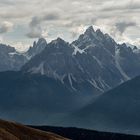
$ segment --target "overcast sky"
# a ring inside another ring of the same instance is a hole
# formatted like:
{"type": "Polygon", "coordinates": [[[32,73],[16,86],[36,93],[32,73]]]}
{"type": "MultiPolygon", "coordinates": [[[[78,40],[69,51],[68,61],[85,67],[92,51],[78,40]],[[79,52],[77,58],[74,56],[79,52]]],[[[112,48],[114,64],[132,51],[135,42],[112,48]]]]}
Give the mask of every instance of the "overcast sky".
{"type": "Polygon", "coordinates": [[[49,41],[58,37],[58,36],[63,38],[67,41],[71,41],[77,38],[77,36],[85,30],[88,26],[92,25],[96,28],[101,28],[105,32],[109,33],[109,34],[118,41],[124,42],[123,41],[138,45],[140,45],[140,0],[0,0],[0,42],[11,44],[19,48],[23,49],[32,44],[33,41],[40,37],[45,37],[49,41]]]}

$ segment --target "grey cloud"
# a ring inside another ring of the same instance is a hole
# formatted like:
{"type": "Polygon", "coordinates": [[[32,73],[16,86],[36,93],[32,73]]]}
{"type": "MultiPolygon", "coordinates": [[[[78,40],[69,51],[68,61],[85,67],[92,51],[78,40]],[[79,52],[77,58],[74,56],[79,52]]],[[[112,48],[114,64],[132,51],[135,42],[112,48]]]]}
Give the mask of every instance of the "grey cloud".
{"type": "Polygon", "coordinates": [[[3,22],[0,26],[0,33],[5,33],[11,30],[13,26],[14,25],[10,22],[4,21],[6,22],[3,22]]]}
{"type": "Polygon", "coordinates": [[[44,15],[39,17],[37,16],[33,17],[29,25],[31,27],[37,26],[38,25],[42,22],[47,21],[58,20],[59,19],[59,15],[56,13],[48,13],[50,14],[46,14],[44,15]]]}
{"type": "Polygon", "coordinates": [[[128,10],[126,11],[131,10],[131,11],[134,10],[140,10],[140,1],[138,0],[126,0],[128,1],[125,0],[121,2],[116,1],[108,3],[110,2],[107,3],[109,4],[105,4],[102,8],[103,11],[112,11],[119,10],[117,11],[121,10],[119,11],[124,11],[128,10]]]}
{"type": "Polygon", "coordinates": [[[33,28],[33,30],[32,28],[30,32],[26,34],[27,37],[32,38],[38,38],[42,37],[42,29],[36,27],[36,29],[33,28]]]}
{"type": "Polygon", "coordinates": [[[41,19],[44,20],[49,21],[53,20],[57,20],[61,17],[56,13],[50,13],[46,15],[41,19]]]}
{"type": "Polygon", "coordinates": [[[37,38],[42,36],[43,30],[41,26],[41,23],[48,21],[60,20],[59,19],[59,15],[56,13],[49,13],[42,16],[38,17],[37,16],[33,17],[30,23],[29,24],[30,31],[31,32],[27,33],[27,37],[32,38],[37,38]]]}
{"type": "Polygon", "coordinates": [[[41,19],[38,17],[33,17],[29,25],[31,28],[34,27],[35,27],[41,23],[41,19]]]}
{"type": "Polygon", "coordinates": [[[0,0],[0,4],[5,5],[9,4],[13,4],[15,2],[12,0],[7,0],[3,1],[5,0],[0,0]]]}
{"type": "Polygon", "coordinates": [[[138,25],[134,22],[119,22],[115,24],[116,27],[118,31],[122,34],[123,34],[128,27],[136,26],[138,25]]]}
{"type": "Polygon", "coordinates": [[[41,25],[41,20],[37,17],[33,17],[32,20],[29,25],[29,31],[30,29],[29,33],[26,34],[27,37],[32,38],[38,38],[42,36],[42,29],[40,23],[41,25]]]}
{"type": "MultiPolygon", "coordinates": [[[[139,15],[140,9],[140,0],[103,0],[61,0],[59,3],[58,0],[30,0],[32,1],[26,0],[0,0],[0,10],[1,8],[0,17],[0,22],[7,20],[17,25],[24,26],[27,31],[28,32],[26,36],[30,38],[36,38],[42,36],[44,31],[45,31],[54,35],[52,36],[56,36],[55,31],[50,30],[53,29],[60,33],[67,32],[70,34],[68,35],[74,37],[78,34],[75,31],[71,30],[80,26],[80,25],[87,26],[91,25],[95,25],[102,28],[105,28],[107,33],[113,33],[117,32],[121,37],[121,33],[124,33],[126,29],[130,27],[134,28],[134,24],[129,24],[128,20],[132,17],[130,21],[137,21],[137,24],[140,24],[140,19],[139,15]],[[117,22],[119,21],[126,21],[123,23],[117,22]]],[[[130,34],[130,29],[129,32],[130,34]]]]}

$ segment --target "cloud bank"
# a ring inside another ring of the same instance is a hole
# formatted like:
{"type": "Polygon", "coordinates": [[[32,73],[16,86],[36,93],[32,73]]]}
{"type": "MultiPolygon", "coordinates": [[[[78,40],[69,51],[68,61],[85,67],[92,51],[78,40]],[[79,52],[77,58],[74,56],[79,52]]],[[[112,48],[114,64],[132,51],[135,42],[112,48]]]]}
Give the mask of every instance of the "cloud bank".
{"type": "MultiPolygon", "coordinates": [[[[0,22],[8,21],[9,23],[13,23],[15,27],[19,26],[23,28],[20,29],[14,28],[13,35],[16,39],[18,30],[22,31],[24,28],[24,39],[32,39],[40,37],[45,37],[48,39],[56,38],[60,34],[64,39],[71,40],[75,38],[82,32],[84,28],[88,26],[93,25],[102,29],[103,31],[108,33],[118,41],[126,41],[125,38],[128,41],[135,42],[135,40],[139,40],[140,36],[139,32],[140,28],[140,15],[139,17],[140,9],[140,0],[99,0],[60,0],[59,2],[56,0],[29,0],[31,1],[25,0],[0,0],[0,10],[1,8],[0,17],[0,22]]],[[[3,33],[8,31],[6,27],[5,29],[3,24],[0,27],[3,33]]],[[[10,38],[6,37],[8,41],[8,39],[10,38]]]]}

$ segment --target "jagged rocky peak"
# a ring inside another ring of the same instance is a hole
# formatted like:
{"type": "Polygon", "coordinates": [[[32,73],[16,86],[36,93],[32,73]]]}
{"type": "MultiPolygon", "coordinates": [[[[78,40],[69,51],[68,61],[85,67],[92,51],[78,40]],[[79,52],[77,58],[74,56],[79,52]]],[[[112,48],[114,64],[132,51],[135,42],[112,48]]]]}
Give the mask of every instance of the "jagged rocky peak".
{"type": "Polygon", "coordinates": [[[93,26],[89,26],[86,30],[84,34],[85,35],[86,35],[90,37],[95,37],[93,38],[98,37],[100,37],[95,39],[104,38],[105,38],[105,34],[99,29],[98,28],[95,32],[95,28],[94,30],[93,26]]]}
{"type": "Polygon", "coordinates": [[[101,38],[103,40],[115,42],[113,38],[108,34],[106,34],[108,33],[104,34],[101,29],[97,29],[96,32],[93,27],[93,26],[91,26],[88,28],[87,29],[84,34],[84,35],[88,35],[89,36],[93,38],[91,39],[95,38],[100,41],[101,41],[101,38]]]}
{"type": "Polygon", "coordinates": [[[95,31],[93,27],[94,26],[89,26],[86,30],[84,34],[96,33],[95,32],[95,31]]]}
{"type": "Polygon", "coordinates": [[[125,44],[124,42],[121,46],[120,44],[120,49],[121,53],[125,53],[126,55],[126,53],[130,55],[130,52],[132,54],[133,53],[133,49],[125,44]]]}
{"type": "Polygon", "coordinates": [[[59,37],[55,40],[62,42],[60,41],[65,42],[62,38],[59,37]]]}
{"type": "Polygon", "coordinates": [[[47,45],[47,41],[43,38],[39,38],[37,42],[35,40],[32,47],[31,46],[27,52],[27,56],[30,58],[31,58],[39,53],[44,49],[45,49],[45,48],[47,45]]]}
{"type": "Polygon", "coordinates": [[[115,42],[110,35],[106,34],[105,34],[99,29],[98,28],[95,32],[95,28],[94,30],[93,26],[89,26],[91,27],[88,27],[84,33],[85,34],[80,35],[79,39],[77,39],[81,42],[82,41],[86,42],[89,41],[94,43],[105,42],[115,43],[115,42]]]}
{"type": "Polygon", "coordinates": [[[135,46],[134,45],[133,50],[137,50],[138,48],[139,47],[135,46]]]}
{"type": "Polygon", "coordinates": [[[105,33],[104,35],[105,35],[106,40],[116,44],[117,46],[117,43],[115,41],[109,34],[105,33]]]}
{"type": "Polygon", "coordinates": [[[127,43],[123,43],[119,46],[126,48],[129,47],[125,44],[127,43]]]}
{"type": "MultiPolygon", "coordinates": [[[[33,47],[34,47],[38,44],[37,43],[35,40],[33,43],[33,47]]],[[[32,48],[32,46],[29,47],[32,48]]]]}
{"type": "Polygon", "coordinates": [[[113,40],[108,34],[104,34],[100,29],[97,29],[96,32],[96,36],[97,36],[99,40],[112,41],[113,40]]]}
{"type": "Polygon", "coordinates": [[[130,47],[133,52],[134,53],[138,55],[140,54],[140,48],[139,47],[129,43],[126,43],[126,45],[129,49],[130,47]]]}
{"type": "Polygon", "coordinates": [[[8,45],[2,44],[0,44],[0,49],[1,51],[10,52],[15,52],[16,51],[15,48],[8,45]]]}
{"type": "Polygon", "coordinates": [[[96,32],[93,27],[94,26],[90,26],[86,31],[85,33],[86,35],[90,35],[91,38],[92,36],[92,40],[94,38],[95,39],[102,42],[106,42],[115,43],[114,39],[108,34],[104,34],[101,29],[97,29],[96,32]]]}
{"type": "Polygon", "coordinates": [[[0,44],[0,72],[2,71],[15,70],[19,70],[21,66],[25,64],[26,60],[26,58],[21,54],[17,52],[15,48],[8,45],[2,44],[0,44]]]}
{"type": "Polygon", "coordinates": [[[122,43],[124,44],[119,45],[120,50],[124,52],[128,51],[126,52],[132,52],[133,51],[131,47],[129,45],[128,47],[126,43],[122,43]]]}
{"type": "Polygon", "coordinates": [[[47,46],[47,42],[45,38],[39,38],[37,44],[37,45],[40,44],[38,45],[42,44],[46,44],[47,46]]]}
{"type": "Polygon", "coordinates": [[[90,85],[92,88],[88,90],[91,92],[100,93],[116,86],[126,79],[126,77],[132,78],[136,75],[132,74],[137,70],[137,75],[139,74],[140,68],[139,62],[140,58],[133,53],[125,44],[121,45],[117,44],[108,34],[105,34],[99,29],[95,31],[91,25],[78,39],[71,44],[68,43],[62,39],[58,38],[47,45],[44,51],[43,51],[38,55],[30,60],[22,69],[25,72],[29,72],[33,73],[35,72],[39,73],[44,74],[55,79],[59,79],[63,83],[67,85],[71,88],[79,90],[83,92],[83,86],[85,83],[90,85]],[[130,72],[127,71],[129,66],[130,72]],[[129,61],[130,59],[131,57],[131,61],[129,61]]]}
{"type": "Polygon", "coordinates": [[[98,36],[97,32],[94,30],[93,26],[91,26],[87,28],[83,35],[84,36],[79,37],[85,40],[89,40],[93,41],[94,39],[94,41],[99,39],[98,36]]]}
{"type": "Polygon", "coordinates": [[[115,55],[115,47],[117,44],[108,34],[104,34],[100,29],[98,29],[95,31],[92,25],[91,27],[90,25],[89,29],[88,27],[84,34],[80,35],[80,36],[77,40],[72,43],[74,45],[83,50],[84,49],[85,51],[85,49],[87,50],[92,49],[96,47],[96,48],[98,47],[100,49],[105,49],[110,52],[111,52],[112,55],[115,55]]]}
{"type": "Polygon", "coordinates": [[[104,35],[100,29],[97,29],[96,32],[97,35],[102,36],[104,35]]]}
{"type": "Polygon", "coordinates": [[[66,46],[69,46],[69,43],[64,40],[63,39],[58,37],[57,39],[52,41],[50,44],[52,46],[56,48],[62,48],[66,46]]]}
{"type": "Polygon", "coordinates": [[[47,43],[46,39],[42,38],[39,38],[37,42],[35,41],[33,44],[33,48],[40,48],[38,47],[42,48],[43,47],[44,48],[47,44],[47,43]]]}
{"type": "Polygon", "coordinates": [[[123,43],[119,45],[124,48],[128,48],[133,49],[135,47],[136,47],[135,50],[137,47],[136,46],[126,43],[123,43]]]}
{"type": "Polygon", "coordinates": [[[33,48],[32,47],[35,48],[39,46],[42,47],[41,45],[44,45],[42,46],[47,45],[47,43],[46,39],[42,38],[39,38],[38,41],[34,41],[33,46],[31,47],[29,48],[33,48]]]}
{"type": "Polygon", "coordinates": [[[135,46],[132,48],[134,53],[140,55],[140,48],[139,48],[136,46],[135,46]]]}
{"type": "Polygon", "coordinates": [[[59,37],[57,39],[52,41],[52,43],[56,44],[63,43],[68,43],[66,41],[59,37]]]}
{"type": "Polygon", "coordinates": [[[93,27],[94,26],[89,26],[91,27],[88,27],[84,33],[80,35],[78,39],[73,42],[72,41],[72,45],[74,45],[81,49],[85,49],[85,47],[91,45],[92,43],[92,46],[95,41],[96,39],[97,41],[96,37],[96,33],[93,27]]]}

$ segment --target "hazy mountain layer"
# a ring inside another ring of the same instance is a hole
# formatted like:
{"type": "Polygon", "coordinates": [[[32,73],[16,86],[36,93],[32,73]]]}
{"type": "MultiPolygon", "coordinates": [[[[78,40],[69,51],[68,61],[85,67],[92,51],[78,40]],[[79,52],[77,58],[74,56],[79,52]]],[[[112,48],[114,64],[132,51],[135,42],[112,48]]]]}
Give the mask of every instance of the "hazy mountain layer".
{"type": "Polygon", "coordinates": [[[102,95],[91,103],[85,107],[71,115],[67,118],[63,119],[60,124],[62,125],[64,121],[66,126],[74,126],[82,128],[88,128],[102,131],[115,132],[123,133],[136,134],[140,134],[140,106],[140,77],[138,77],[134,79],[125,83],[110,91],[102,95]],[[66,121],[63,120],[67,119],[66,120],[66,121]]]}
{"type": "Polygon", "coordinates": [[[0,114],[1,118],[5,119],[14,120],[30,124],[41,124],[45,123],[47,124],[54,123],[55,125],[55,121],[59,120],[59,118],[73,112],[74,111],[79,109],[86,105],[91,99],[92,101],[92,96],[87,95],[80,93],[79,94],[70,90],[58,80],[55,80],[51,78],[37,74],[29,75],[31,74],[24,74],[20,72],[4,72],[0,73],[0,114]]]}

